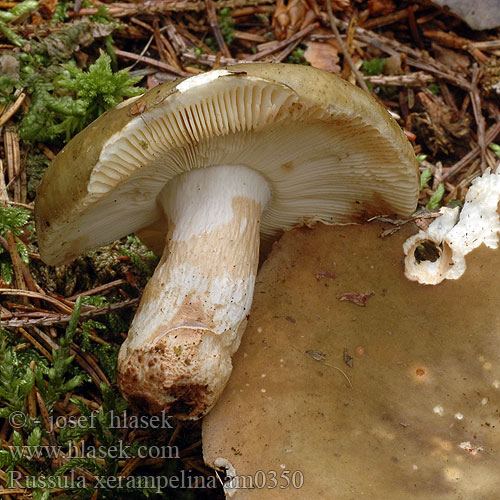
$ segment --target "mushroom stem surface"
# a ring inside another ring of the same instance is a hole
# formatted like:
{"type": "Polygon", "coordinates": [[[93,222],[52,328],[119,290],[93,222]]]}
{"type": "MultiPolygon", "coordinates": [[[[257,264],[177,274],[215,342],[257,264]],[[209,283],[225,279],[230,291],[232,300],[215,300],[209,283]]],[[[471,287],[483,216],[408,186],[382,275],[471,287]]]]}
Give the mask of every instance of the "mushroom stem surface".
{"type": "Polygon", "coordinates": [[[181,174],[169,182],[158,197],[168,222],[167,242],[161,260],[146,287],[127,339],[120,350],[118,361],[119,384],[124,395],[133,404],[152,413],[163,411],[175,416],[193,419],[205,414],[215,403],[230,375],[232,367],[231,356],[238,348],[250,309],[258,262],[260,216],[270,197],[270,189],[265,179],[254,170],[241,166],[216,166],[181,174]]]}

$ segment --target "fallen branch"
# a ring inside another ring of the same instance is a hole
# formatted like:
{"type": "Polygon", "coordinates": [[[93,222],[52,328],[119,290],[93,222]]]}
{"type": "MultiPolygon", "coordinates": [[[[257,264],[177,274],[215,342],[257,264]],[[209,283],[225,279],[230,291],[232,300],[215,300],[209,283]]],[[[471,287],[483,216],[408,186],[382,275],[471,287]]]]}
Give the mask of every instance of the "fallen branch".
{"type": "MultiPolygon", "coordinates": [[[[471,84],[465,79],[450,72],[448,67],[419,50],[407,46],[395,40],[385,37],[374,32],[360,27],[356,27],[355,32],[356,39],[374,46],[386,53],[390,55],[397,55],[404,52],[407,56],[405,62],[409,65],[428,72],[468,91],[471,91],[471,84]]],[[[347,28],[347,22],[339,21],[340,26],[347,28]]]]}
{"type": "Polygon", "coordinates": [[[436,81],[436,78],[432,75],[431,75],[422,71],[413,73],[401,75],[378,75],[365,77],[365,80],[369,81],[372,85],[395,86],[404,86],[406,87],[426,85],[436,81]]]}
{"type": "MultiPolygon", "coordinates": [[[[107,7],[107,12],[115,17],[119,17],[132,16],[137,14],[156,15],[164,13],[179,12],[188,11],[199,12],[206,9],[206,2],[201,0],[199,1],[151,2],[147,1],[141,4],[117,3],[113,3],[111,7],[107,3],[96,2],[96,5],[107,7]]],[[[217,10],[224,8],[241,8],[273,3],[274,0],[219,0],[214,4],[217,10]]],[[[98,8],[83,8],[77,13],[69,13],[70,17],[73,15],[94,15],[98,13],[98,8]]]]}
{"type": "Polygon", "coordinates": [[[270,48],[257,53],[250,56],[245,59],[245,61],[256,61],[264,58],[290,45],[306,36],[318,27],[318,23],[314,23],[299,31],[287,39],[277,43],[270,48]]]}
{"type": "Polygon", "coordinates": [[[160,61],[144,56],[137,55],[133,53],[116,49],[115,50],[115,54],[126,59],[133,60],[138,62],[142,62],[151,66],[153,66],[163,70],[163,71],[174,74],[178,76],[183,77],[190,76],[189,73],[180,70],[170,65],[160,61]]]}
{"type": "Polygon", "coordinates": [[[223,65],[232,65],[240,63],[245,61],[232,58],[228,58],[224,56],[217,58],[217,56],[209,54],[201,54],[198,56],[191,50],[187,50],[181,53],[182,58],[189,61],[194,62],[198,64],[213,67],[217,61],[223,65]]]}
{"type": "MultiPolygon", "coordinates": [[[[355,65],[340,36],[337,25],[338,21],[333,15],[331,4],[331,0],[327,0],[327,10],[330,24],[338,45],[340,47],[344,57],[344,60],[347,61],[352,72],[354,74],[359,85],[363,90],[369,94],[371,93],[363,77],[355,65]]],[[[348,31],[348,24],[346,28],[348,31]]]]}
{"type": "MultiPolygon", "coordinates": [[[[2,320],[2,326],[14,328],[36,326],[52,326],[68,324],[71,318],[71,315],[55,315],[47,314],[46,317],[33,319],[12,319],[2,320]]],[[[115,311],[129,307],[135,307],[139,301],[137,297],[136,299],[131,299],[104,307],[92,309],[93,310],[81,312],[80,320],[86,320],[105,315],[115,311]]]]}

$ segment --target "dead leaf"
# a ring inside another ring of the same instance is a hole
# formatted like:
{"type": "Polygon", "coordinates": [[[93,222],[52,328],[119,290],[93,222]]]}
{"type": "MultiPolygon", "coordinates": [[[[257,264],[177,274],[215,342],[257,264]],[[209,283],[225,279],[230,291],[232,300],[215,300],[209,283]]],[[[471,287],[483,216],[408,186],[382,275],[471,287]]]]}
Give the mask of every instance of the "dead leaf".
{"type": "Polygon", "coordinates": [[[134,116],[138,114],[142,114],[147,108],[146,100],[142,99],[137,100],[139,101],[134,102],[129,111],[132,116],[134,116]]]}
{"type": "Polygon", "coordinates": [[[384,74],[389,75],[400,75],[404,73],[402,67],[402,59],[400,54],[395,54],[385,59],[384,74]]]}
{"type": "Polygon", "coordinates": [[[277,40],[282,40],[288,38],[298,31],[303,23],[307,13],[310,8],[306,0],[278,0],[276,6],[272,21],[272,28],[277,40]]]}
{"type": "Polygon", "coordinates": [[[39,5],[38,9],[42,16],[46,19],[51,19],[58,4],[58,0],[42,0],[39,5]]]}
{"type": "Polygon", "coordinates": [[[324,43],[309,41],[307,44],[307,48],[304,54],[304,58],[314,67],[333,73],[337,73],[340,71],[340,67],[337,63],[339,62],[338,49],[330,43],[324,43]]]}

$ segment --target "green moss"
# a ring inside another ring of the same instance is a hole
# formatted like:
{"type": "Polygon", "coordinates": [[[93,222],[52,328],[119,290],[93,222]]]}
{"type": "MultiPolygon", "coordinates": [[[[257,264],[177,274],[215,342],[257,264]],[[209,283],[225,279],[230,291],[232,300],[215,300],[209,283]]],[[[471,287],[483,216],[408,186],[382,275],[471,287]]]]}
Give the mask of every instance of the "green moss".
{"type": "Polygon", "coordinates": [[[434,83],[432,83],[428,85],[428,88],[431,93],[437,96],[438,95],[440,95],[441,91],[441,90],[438,84],[434,83]]]}
{"type": "Polygon", "coordinates": [[[58,68],[54,80],[35,79],[32,86],[32,104],[22,123],[21,132],[21,137],[26,140],[33,141],[50,141],[63,136],[68,140],[75,134],[84,128],[100,115],[126,98],[142,94],[145,89],[134,87],[140,78],[130,78],[127,72],[123,70],[114,73],[111,68],[111,58],[104,53],[90,66],[88,71],[83,71],[72,61],[58,68]]]}
{"type": "Polygon", "coordinates": [[[158,262],[158,259],[153,252],[149,251],[142,243],[137,236],[131,235],[126,238],[126,242],[121,248],[122,255],[128,256],[131,260],[132,264],[143,273],[147,277],[151,276],[158,262]]]}
{"type": "Polygon", "coordinates": [[[225,40],[227,45],[230,46],[233,41],[235,37],[235,31],[234,27],[235,23],[231,15],[231,10],[228,8],[222,8],[219,13],[218,19],[221,32],[225,40]]]}
{"type": "Polygon", "coordinates": [[[299,47],[293,50],[293,51],[287,59],[286,62],[294,64],[310,65],[309,64],[305,59],[304,54],[305,52],[303,48],[299,47]]]}
{"type": "Polygon", "coordinates": [[[363,60],[363,71],[366,76],[373,76],[382,74],[386,63],[385,59],[377,58],[373,58],[370,60],[363,60]]]}

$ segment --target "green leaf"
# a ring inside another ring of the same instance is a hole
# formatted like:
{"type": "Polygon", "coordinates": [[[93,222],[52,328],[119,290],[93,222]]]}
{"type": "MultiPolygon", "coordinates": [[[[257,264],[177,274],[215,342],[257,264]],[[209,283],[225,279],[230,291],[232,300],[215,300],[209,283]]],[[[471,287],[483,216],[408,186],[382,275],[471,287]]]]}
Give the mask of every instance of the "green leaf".
{"type": "Polygon", "coordinates": [[[86,305],[91,305],[97,307],[104,307],[108,305],[108,301],[106,297],[102,295],[94,295],[90,296],[83,296],[82,299],[82,303],[86,305]]]}
{"type": "Polygon", "coordinates": [[[420,182],[420,190],[422,190],[426,185],[432,177],[432,170],[431,168],[427,168],[427,169],[422,172],[421,171],[420,182]]]}
{"type": "Polygon", "coordinates": [[[56,8],[55,8],[53,16],[51,20],[52,23],[55,23],[62,22],[69,17],[68,12],[67,14],[68,6],[68,2],[66,1],[62,1],[60,0],[57,4],[56,8]]]}
{"type": "Polygon", "coordinates": [[[33,490],[33,500],[49,500],[50,496],[50,490],[48,489],[43,490],[39,488],[37,488],[33,490]]]}
{"type": "MultiPolygon", "coordinates": [[[[12,412],[24,413],[25,409],[25,399],[30,392],[33,386],[35,377],[29,366],[24,366],[20,363],[16,352],[12,347],[7,344],[6,335],[0,328],[0,401],[7,410],[3,409],[1,414],[9,417],[12,412]]],[[[18,425],[23,425],[30,426],[32,422],[27,418],[22,418],[18,425]]]]}
{"type": "Polygon", "coordinates": [[[5,262],[5,261],[0,263],[0,268],[2,276],[2,278],[8,286],[12,283],[13,277],[13,268],[11,263],[9,262],[5,262]]]}
{"type": "Polygon", "coordinates": [[[37,447],[39,446],[41,442],[42,432],[40,428],[39,427],[35,427],[31,433],[29,435],[27,439],[27,445],[31,447],[37,447]]]}
{"type": "Polygon", "coordinates": [[[35,375],[33,371],[28,367],[26,367],[26,371],[24,377],[19,380],[18,389],[19,395],[23,400],[27,397],[31,390],[34,384],[35,380],[35,375]]]}
{"type": "Polygon", "coordinates": [[[447,203],[446,207],[451,208],[459,207],[460,209],[463,208],[463,201],[461,200],[451,200],[447,203]]]}
{"type": "Polygon", "coordinates": [[[83,468],[89,471],[100,475],[105,473],[106,471],[105,467],[100,464],[95,458],[71,458],[71,459],[55,471],[55,475],[59,476],[75,468],[83,468]]]}
{"type": "Polygon", "coordinates": [[[14,430],[13,433],[12,438],[12,442],[14,447],[21,448],[23,445],[23,440],[21,434],[16,430],[14,430]]]}
{"type": "Polygon", "coordinates": [[[82,375],[77,375],[65,383],[63,387],[63,392],[69,392],[71,391],[83,383],[84,379],[82,375]]]}
{"type": "Polygon", "coordinates": [[[73,397],[69,399],[71,400],[70,401],[77,406],[80,411],[81,415],[85,417],[90,417],[91,415],[91,411],[87,405],[81,400],[79,398],[73,397]]]}
{"type": "Polygon", "coordinates": [[[0,20],[0,34],[14,45],[18,47],[22,47],[28,43],[28,41],[19,36],[16,32],[9,27],[7,25],[4,21],[0,20]]]}
{"type": "Polygon", "coordinates": [[[82,301],[81,297],[78,297],[68,326],[64,335],[60,340],[58,349],[52,349],[53,365],[47,371],[47,376],[50,382],[46,385],[44,379],[37,374],[37,386],[41,393],[45,403],[49,409],[56,403],[61,395],[73,389],[82,384],[84,379],[82,375],[77,375],[67,380],[66,379],[75,356],[71,354],[71,348],[78,324],[81,311],[82,301]]]}
{"type": "Polygon", "coordinates": [[[10,22],[16,20],[24,16],[29,14],[33,11],[38,7],[39,2],[34,0],[26,0],[16,5],[9,10],[5,11],[0,10],[0,20],[6,22],[10,22]]]}
{"type": "Polygon", "coordinates": [[[489,143],[489,147],[500,159],[500,145],[499,145],[495,143],[491,143],[490,145],[489,143]]]}
{"type": "Polygon", "coordinates": [[[426,207],[429,210],[433,210],[439,207],[445,192],[445,187],[443,183],[440,183],[438,187],[431,197],[426,207]]]}
{"type": "Polygon", "coordinates": [[[30,212],[27,210],[20,207],[0,207],[0,234],[5,238],[7,237],[7,233],[10,229],[15,237],[22,233],[22,229],[21,228],[27,224],[30,218],[30,212]]]}
{"type": "Polygon", "coordinates": [[[22,261],[27,265],[29,264],[29,253],[28,249],[24,243],[22,242],[16,242],[15,245],[18,252],[20,256],[22,261]]]}

